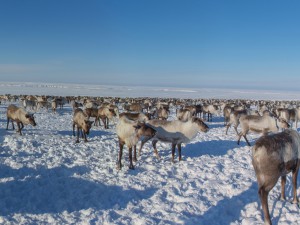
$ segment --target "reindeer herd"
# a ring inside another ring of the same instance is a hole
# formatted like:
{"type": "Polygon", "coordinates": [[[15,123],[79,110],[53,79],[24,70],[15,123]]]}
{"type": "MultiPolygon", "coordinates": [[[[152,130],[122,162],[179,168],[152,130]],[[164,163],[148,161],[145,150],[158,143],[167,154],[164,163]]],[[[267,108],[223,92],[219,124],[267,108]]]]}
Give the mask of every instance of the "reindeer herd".
{"type": "MultiPolygon", "coordinates": [[[[181,144],[190,142],[199,132],[208,132],[209,128],[206,122],[213,121],[213,116],[224,117],[224,131],[227,135],[229,128],[233,127],[237,135],[237,144],[239,144],[242,136],[250,147],[247,136],[248,132],[260,133],[261,137],[256,140],[252,150],[252,163],[257,177],[259,193],[262,205],[266,225],[271,223],[268,207],[268,194],[281,176],[282,183],[281,199],[285,199],[285,189],[286,175],[292,171],[294,194],[293,203],[298,204],[298,199],[296,195],[297,187],[297,178],[300,162],[300,136],[297,130],[300,117],[300,109],[299,102],[285,101],[222,100],[214,99],[181,99],[119,98],[63,97],[43,96],[13,96],[15,101],[19,100],[20,106],[10,104],[7,108],[7,130],[11,121],[13,130],[15,121],[18,128],[17,132],[21,135],[25,125],[37,126],[33,114],[26,110],[37,111],[43,108],[50,109],[55,113],[58,107],[62,108],[67,103],[71,105],[73,110],[73,133],[75,137],[75,127],[77,131],[76,144],[81,136],[87,142],[87,136],[91,130],[92,126],[101,126],[100,119],[105,129],[109,129],[109,121],[116,117],[118,122],[115,129],[119,144],[119,152],[117,162],[117,169],[121,169],[124,144],[129,149],[129,168],[134,169],[133,161],[137,161],[137,144],[141,141],[138,153],[139,156],[146,141],[151,141],[155,155],[159,158],[158,150],[156,145],[158,141],[172,144],[172,162],[174,162],[176,146],[178,151],[178,160],[181,161],[181,144]],[[176,110],[176,118],[172,118],[171,110],[176,110]]],[[[2,101],[9,101],[12,96],[2,96],[2,101]]]]}

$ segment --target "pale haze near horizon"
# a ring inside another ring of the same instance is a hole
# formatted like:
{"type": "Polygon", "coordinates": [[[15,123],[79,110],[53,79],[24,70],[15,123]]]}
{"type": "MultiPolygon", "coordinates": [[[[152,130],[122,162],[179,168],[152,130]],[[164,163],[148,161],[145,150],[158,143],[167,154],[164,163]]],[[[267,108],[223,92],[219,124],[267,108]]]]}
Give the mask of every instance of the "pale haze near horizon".
{"type": "Polygon", "coordinates": [[[0,56],[0,82],[30,82],[96,84],[117,85],[182,87],[203,88],[207,87],[218,88],[238,88],[298,90],[300,66],[299,62],[300,56],[300,17],[299,13],[300,5],[298,1],[173,1],[40,1],[3,1],[0,10],[1,19],[0,44],[2,54],[0,56]]]}

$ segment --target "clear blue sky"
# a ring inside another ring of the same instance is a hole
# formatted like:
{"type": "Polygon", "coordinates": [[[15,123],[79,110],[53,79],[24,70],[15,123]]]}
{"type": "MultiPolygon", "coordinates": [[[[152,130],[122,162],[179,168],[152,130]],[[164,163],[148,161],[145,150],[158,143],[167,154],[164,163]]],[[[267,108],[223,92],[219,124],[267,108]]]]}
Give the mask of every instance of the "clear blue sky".
{"type": "Polygon", "coordinates": [[[182,87],[242,87],[297,89],[300,85],[300,1],[296,0],[281,1],[269,0],[166,0],[80,0],[2,0],[0,4],[0,81],[20,81],[88,83],[97,84],[177,86],[182,87]]]}

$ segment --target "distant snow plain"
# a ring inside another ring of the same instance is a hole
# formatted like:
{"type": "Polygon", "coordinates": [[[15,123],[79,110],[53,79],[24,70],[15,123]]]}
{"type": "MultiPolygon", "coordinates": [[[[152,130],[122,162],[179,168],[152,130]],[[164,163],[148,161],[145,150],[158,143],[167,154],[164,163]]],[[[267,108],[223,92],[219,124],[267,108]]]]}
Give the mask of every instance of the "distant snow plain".
{"type": "MultiPolygon", "coordinates": [[[[147,143],[143,149],[141,156],[135,164],[135,170],[128,170],[128,151],[125,149],[122,161],[124,166],[121,170],[116,170],[118,147],[117,137],[115,133],[115,123],[106,130],[102,127],[93,127],[88,138],[89,142],[76,144],[72,132],[72,110],[69,104],[55,114],[44,109],[35,113],[37,126],[33,127],[29,125],[24,128],[23,137],[10,129],[6,131],[6,108],[10,102],[3,102],[0,107],[0,224],[124,224],[133,225],[150,224],[199,224],[203,225],[212,224],[263,224],[263,216],[257,190],[257,183],[251,160],[251,149],[243,140],[239,146],[236,142],[237,137],[233,128],[226,136],[222,116],[213,116],[213,122],[206,122],[211,129],[206,133],[199,133],[191,143],[184,145],[182,150],[183,161],[171,163],[171,145],[164,143],[157,144],[161,160],[155,158],[151,144],[147,143]]],[[[172,97],[181,98],[202,98],[295,100],[300,99],[300,94],[295,92],[283,93],[282,92],[205,89],[158,88],[148,87],[127,87],[67,84],[5,83],[0,83],[0,94],[36,94],[40,95],[75,96],[157,97],[166,98],[172,97]]],[[[269,207],[273,224],[299,224],[299,208],[290,202],[292,198],[291,176],[288,176],[286,191],[287,201],[279,201],[280,180],[269,195],[269,207]]],[[[251,133],[248,138],[252,145],[259,136],[251,133]]],[[[170,120],[175,118],[175,109],[171,110],[170,120]]],[[[299,197],[300,188],[296,191],[299,197]]]]}

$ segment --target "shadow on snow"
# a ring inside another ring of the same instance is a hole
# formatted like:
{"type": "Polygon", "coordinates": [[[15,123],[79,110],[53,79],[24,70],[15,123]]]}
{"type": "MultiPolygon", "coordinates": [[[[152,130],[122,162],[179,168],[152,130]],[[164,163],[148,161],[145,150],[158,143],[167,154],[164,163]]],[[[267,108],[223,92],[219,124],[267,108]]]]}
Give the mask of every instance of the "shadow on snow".
{"type": "Polygon", "coordinates": [[[227,151],[230,150],[244,146],[244,143],[241,142],[242,145],[237,145],[237,142],[232,140],[213,140],[211,141],[207,141],[192,143],[189,144],[184,148],[182,150],[183,155],[187,157],[197,157],[208,154],[209,155],[217,156],[221,156],[227,154],[227,151]]]}
{"type": "Polygon", "coordinates": [[[152,189],[142,191],[129,188],[125,190],[121,187],[108,185],[73,177],[74,173],[81,174],[88,172],[87,167],[79,166],[71,168],[63,166],[57,168],[49,169],[43,167],[36,169],[27,168],[13,169],[7,166],[2,165],[0,168],[1,173],[0,178],[13,178],[14,180],[5,182],[0,184],[0,216],[6,216],[17,213],[27,213],[34,214],[53,213],[72,212],[92,208],[98,210],[113,209],[120,209],[125,208],[130,201],[136,201],[151,197],[156,190],[152,189]]]}
{"type": "MultiPolygon", "coordinates": [[[[87,134],[87,138],[100,137],[98,136],[108,135],[112,135],[112,132],[101,130],[90,130],[90,132],[88,136],[87,134]]],[[[64,136],[73,136],[73,132],[71,128],[70,130],[61,131],[57,131],[57,134],[64,136]]],[[[75,137],[77,134],[77,129],[75,129],[75,137]]],[[[80,139],[81,137],[81,131],[80,133],[80,139]]]]}
{"type": "MultiPolygon", "coordinates": [[[[257,190],[257,184],[253,182],[249,189],[236,196],[230,197],[232,198],[227,197],[219,201],[215,206],[211,206],[204,214],[200,216],[190,215],[189,213],[185,213],[185,216],[189,219],[185,219],[185,224],[197,224],[201,225],[212,224],[219,224],[221,225],[234,223],[240,219],[241,214],[241,210],[248,204],[254,202],[259,201],[257,190]],[[222,219],[219,218],[222,217],[222,219]]],[[[259,208],[258,210],[260,210],[260,206],[259,208]]]]}

